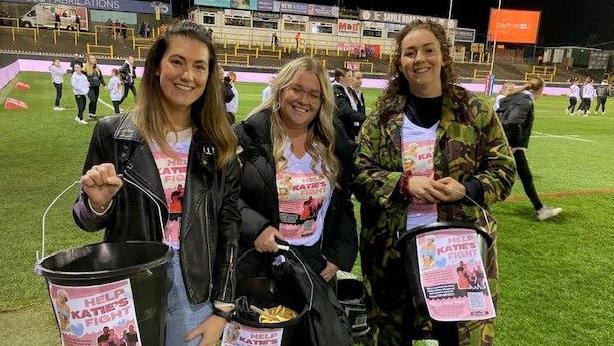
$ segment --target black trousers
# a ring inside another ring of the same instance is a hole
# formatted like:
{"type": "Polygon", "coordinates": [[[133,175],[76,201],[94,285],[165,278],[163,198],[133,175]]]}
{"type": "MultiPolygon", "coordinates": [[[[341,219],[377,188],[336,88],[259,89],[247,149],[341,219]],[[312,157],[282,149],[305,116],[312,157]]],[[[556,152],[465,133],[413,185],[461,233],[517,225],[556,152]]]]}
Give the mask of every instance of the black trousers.
{"type": "Polygon", "coordinates": [[[534,185],[532,173],[531,173],[524,149],[522,150],[515,150],[513,153],[517,168],[517,171],[522,183],[524,189],[527,196],[530,200],[533,206],[536,211],[541,209],[543,205],[538,196],[534,185]]]}
{"type": "Polygon", "coordinates": [[[120,109],[119,104],[120,106],[121,101],[112,101],[113,107],[114,105],[114,110],[115,114],[116,114],[120,113],[120,109]]]}
{"type": "Polygon", "coordinates": [[[583,111],[585,113],[590,110],[591,100],[591,98],[582,98],[582,102],[580,106],[579,110],[583,111]]]}
{"type": "Polygon", "coordinates": [[[86,103],[86,96],[84,95],[75,95],[75,99],[77,104],[77,117],[82,120],[83,120],[83,113],[85,109],[86,103]]]}
{"type": "Polygon", "coordinates": [[[131,90],[134,97],[136,97],[136,89],[133,82],[129,84],[125,84],[123,85],[124,87],[123,95],[120,101],[119,100],[120,104],[127,98],[129,90],[131,90]]]}
{"type": "Polygon", "coordinates": [[[99,96],[99,86],[90,86],[90,88],[87,96],[88,96],[90,103],[89,101],[89,106],[88,108],[89,114],[95,115],[96,113],[97,107],[97,103],[99,96]]]}
{"type": "Polygon", "coordinates": [[[55,83],[53,83],[56,90],[56,96],[55,103],[55,107],[59,107],[60,105],[60,100],[62,96],[62,83],[58,83],[60,84],[53,82],[55,83]]]}
{"type": "Polygon", "coordinates": [[[597,104],[595,110],[596,113],[598,111],[600,106],[601,106],[602,112],[605,112],[605,106],[607,98],[608,97],[597,97],[597,104]]]}
{"type": "Polygon", "coordinates": [[[575,97],[570,97],[569,100],[569,106],[566,108],[571,112],[569,113],[574,113],[576,104],[577,104],[577,98],[575,97]]]}

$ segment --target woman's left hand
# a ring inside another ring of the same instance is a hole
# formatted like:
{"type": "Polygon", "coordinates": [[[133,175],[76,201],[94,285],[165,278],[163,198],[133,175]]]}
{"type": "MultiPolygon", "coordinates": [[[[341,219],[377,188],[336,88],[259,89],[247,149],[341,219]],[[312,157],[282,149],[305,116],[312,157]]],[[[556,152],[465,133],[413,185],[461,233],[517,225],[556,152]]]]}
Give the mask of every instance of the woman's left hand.
{"type": "Polygon", "coordinates": [[[212,315],[204,320],[202,324],[192,331],[186,336],[186,342],[192,340],[199,335],[203,337],[199,346],[212,346],[216,344],[220,339],[222,335],[225,325],[227,321],[223,318],[216,315],[212,315]]]}
{"type": "Polygon", "coordinates": [[[324,279],[324,280],[328,282],[329,281],[336,275],[336,273],[339,269],[339,267],[335,264],[327,260],[327,264],[320,274],[324,279]]]}
{"type": "Polygon", "coordinates": [[[466,189],[465,186],[453,178],[449,177],[445,177],[436,181],[444,185],[444,189],[439,191],[444,195],[445,199],[441,202],[454,202],[463,199],[466,193],[466,189]]]}

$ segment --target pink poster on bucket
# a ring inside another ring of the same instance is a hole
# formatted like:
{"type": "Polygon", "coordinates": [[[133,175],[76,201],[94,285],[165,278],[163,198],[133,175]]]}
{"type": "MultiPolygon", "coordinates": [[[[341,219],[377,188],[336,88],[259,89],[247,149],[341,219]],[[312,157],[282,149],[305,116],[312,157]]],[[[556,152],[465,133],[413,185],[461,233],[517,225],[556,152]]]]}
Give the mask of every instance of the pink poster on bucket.
{"type": "Polygon", "coordinates": [[[141,344],[133,297],[129,279],[96,286],[64,286],[49,284],[49,290],[59,328],[61,333],[62,345],[69,346],[102,345],[117,345],[136,346],[141,344]]]}
{"type": "Polygon", "coordinates": [[[267,329],[262,328],[262,329],[245,326],[235,321],[226,324],[222,339],[222,346],[251,346],[255,345],[272,346],[280,346],[282,340],[283,332],[283,328],[267,329]]]}
{"type": "Polygon", "coordinates": [[[425,300],[431,318],[440,321],[458,321],[481,320],[495,317],[495,311],[481,255],[481,250],[478,235],[473,229],[447,229],[422,234],[416,237],[416,241],[421,283],[425,300]]]}

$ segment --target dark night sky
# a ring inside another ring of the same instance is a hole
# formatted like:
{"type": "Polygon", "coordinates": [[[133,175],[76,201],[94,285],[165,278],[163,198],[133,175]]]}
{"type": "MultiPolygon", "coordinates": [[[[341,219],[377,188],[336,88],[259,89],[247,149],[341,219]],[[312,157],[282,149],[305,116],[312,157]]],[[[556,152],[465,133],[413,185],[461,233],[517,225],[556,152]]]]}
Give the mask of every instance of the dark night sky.
{"type": "MultiPolygon", "coordinates": [[[[607,45],[600,45],[595,48],[608,49],[614,49],[614,31],[614,0],[502,0],[502,8],[538,10],[542,11],[538,41],[538,45],[548,46],[571,45],[594,45],[611,42],[607,45]]],[[[346,8],[355,8],[380,10],[448,18],[449,0],[404,0],[382,1],[373,0],[305,1],[299,1],[332,5],[341,5],[346,8]]],[[[484,41],[486,33],[490,7],[497,8],[498,0],[454,0],[452,17],[458,19],[460,27],[475,28],[478,34],[477,41],[484,41]]]]}

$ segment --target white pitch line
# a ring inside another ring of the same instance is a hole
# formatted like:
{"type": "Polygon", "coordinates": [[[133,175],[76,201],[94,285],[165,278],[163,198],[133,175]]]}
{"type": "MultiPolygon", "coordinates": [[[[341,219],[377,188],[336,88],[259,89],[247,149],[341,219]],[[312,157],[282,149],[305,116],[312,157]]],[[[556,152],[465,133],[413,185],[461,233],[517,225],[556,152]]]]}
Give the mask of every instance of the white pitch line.
{"type": "Polygon", "coordinates": [[[98,102],[100,102],[101,103],[110,109],[114,111],[114,107],[111,105],[107,103],[100,98],[99,97],[98,102]]]}
{"type": "Polygon", "coordinates": [[[532,131],[538,136],[530,136],[533,138],[558,138],[585,142],[594,143],[592,142],[594,141],[585,139],[579,138],[575,138],[580,136],[578,135],[566,135],[568,136],[554,135],[537,131],[532,131]]]}

